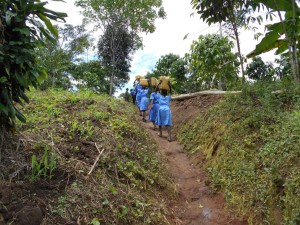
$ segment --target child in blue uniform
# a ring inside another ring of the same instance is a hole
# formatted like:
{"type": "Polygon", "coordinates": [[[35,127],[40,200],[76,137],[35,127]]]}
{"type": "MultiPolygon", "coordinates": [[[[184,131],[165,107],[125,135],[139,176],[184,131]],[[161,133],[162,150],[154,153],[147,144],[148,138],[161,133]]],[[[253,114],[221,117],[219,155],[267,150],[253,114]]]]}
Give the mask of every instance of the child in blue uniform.
{"type": "Polygon", "coordinates": [[[139,105],[140,111],[141,113],[142,111],[143,120],[142,118],[143,122],[146,122],[146,110],[148,110],[149,103],[148,94],[149,89],[143,86],[142,85],[142,89],[140,89],[140,94],[141,100],[139,105]]]}
{"type": "Polygon", "coordinates": [[[156,88],[154,92],[151,93],[150,98],[150,104],[151,106],[149,114],[149,121],[151,121],[152,122],[154,127],[153,129],[156,130],[156,125],[155,123],[156,119],[159,106],[159,97],[158,88],[156,88]]]}
{"type": "Polygon", "coordinates": [[[132,102],[135,106],[136,96],[136,90],[134,89],[130,89],[130,94],[132,97],[132,102]]]}
{"type": "MultiPolygon", "coordinates": [[[[140,95],[142,87],[139,83],[139,79],[134,82],[136,93],[136,104],[139,109],[140,109],[141,95],[140,95]]],[[[140,116],[142,116],[142,112],[140,110],[140,116]]]]}
{"type": "Polygon", "coordinates": [[[161,90],[161,93],[159,97],[159,105],[158,112],[156,120],[156,123],[159,127],[159,136],[162,137],[162,126],[166,126],[168,131],[168,141],[172,141],[171,136],[172,117],[172,113],[170,108],[171,94],[171,88],[169,96],[167,90],[161,90]]]}

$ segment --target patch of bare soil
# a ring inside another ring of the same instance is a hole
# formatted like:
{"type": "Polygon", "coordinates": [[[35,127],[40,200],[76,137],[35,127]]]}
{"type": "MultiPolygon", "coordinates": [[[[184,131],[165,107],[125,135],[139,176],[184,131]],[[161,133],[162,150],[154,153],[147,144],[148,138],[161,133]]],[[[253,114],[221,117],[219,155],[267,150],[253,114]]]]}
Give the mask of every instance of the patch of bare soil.
{"type": "MultiPolygon", "coordinates": [[[[245,225],[248,223],[241,219],[233,217],[230,212],[225,210],[225,202],[222,193],[213,193],[209,186],[205,183],[206,177],[205,170],[199,165],[192,164],[195,162],[200,162],[205,159],[199,154],[197,160],[193,159],[184,152],[182,146],[175,140],[169,143],[167,140],[167,131],[163,129],[163,136],[162,138],[158,136],[158,131],[154,131],[152,123],[148,122],[142,124],[150,133],[153,138],[158,144],[161,150],[166,156],[168,164],[167,166],[170,174],[173,178],[176,185],[176,189],[178,194],[178,198],[169,202],[169,218],[170,224],[185,225],[223,225],[227,224],[234,225],[245,225]]],[[[181,126],[207,110],[211,106],[217,103],[223,96],[218,95],[203,95],[179,101],[172,101],[171,106],[174,126],[172,132],[175,139],[176,133],[181,126]]]]}
{"type": "MultiPolygon", "coordinates": [[[[31,168],[31,159],[32,155],[38,153],[38,149],[33,150],[33,146],[38,143],[35,139],[28,134],[27,135],[15,136],[7,135],[5,144],[0,150],[1,154],[0,167],[0,225],[4,225],[8,224],[15,225],[29,225],[52,224],[70,224],[64,218],[52,212],[56,209],[50,208],[65,191],[70,184],[76,179],[75,172],[70,168],[57,168],[53,173],[51,179],[42,177],[35,181],[30,180],[31,168]],[[51,222],[45,222],[48,213],[51,218],[51,222]]],[[[62,146],[58,152],[66,160],[71,157],[75,159],[81,160],[87,164],[92,166],[96,153],[92,149],[94,146],[88,142],[78,141],[78,145],[82,151],[73,151],[71,156],[68,145],[62,146]]],[[[71,224],[77,224],[76,222],[71,224]]]]}
{"type": "Polygon", "coordinates": [[[223,95],[216,95],[211,94],[207,95],[200,95],[190,98],[184,99],[174,100],[171,102],[171,106],[173,118],[173,132],[176,134],[181,126],[194,119],[201,114],[206,112],[210,107],[214,105],[220,100],[223,98],[223,95]]]}

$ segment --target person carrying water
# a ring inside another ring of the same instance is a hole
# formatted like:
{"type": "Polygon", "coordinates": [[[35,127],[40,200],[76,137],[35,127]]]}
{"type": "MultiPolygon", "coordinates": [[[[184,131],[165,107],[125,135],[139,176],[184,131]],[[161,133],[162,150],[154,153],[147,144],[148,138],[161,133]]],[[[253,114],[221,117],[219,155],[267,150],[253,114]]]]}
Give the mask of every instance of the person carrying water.
{"type": "Polygon", "coordinates": [[[153,130],[157,130],[155,129],[157,128],[155,123],[156,119],[159,106],[159,90],[157,86],[155,89],[156,90],[152,92],[150,96],[150,105],[149,120],[150,121],[152,122],[154,127],[153,126],[153,130]]]}
{"type": "MultiPolygon", "coordinates": [[[[140,105],[141,99],[141,95],[140,95],[142,87],[139,82],[140,80],[140,78],[137,78],[134,82],[134,84],[136,92],[136,104],[139,110],[140,110],[140,105]]],[[[142,112],[140,111],[140,116],[142,116],[142,112]]]]}
{"type": "Polygon", "coordinates": [[[148,109],[149,104],[148,93],[149,89],[145,86],[142,86],[142,90],[141,88],[140,92],[141,99],[140,103],[139,108],[140,106],[140,112],[142,112],[142,118],[143,116],[142,121],[145,122],[146,122],[146,112],[148,109]]]}
{"type": "Polygon", "coordinates": [[[159,105],[157,113],[156,124],[157,125],[159,126],[159,136],[162,137],[162,126],[164,126],[167,128],[168,134],[168,141],[172,141],[171,135],[172,119],[172,113],[170,108],[171,94],[171,83],[168,81],[170,91],[168,94],[168,90],[164,89],[161,89],[161,94],[160,92],[158,103],[159,105]]]}
{"type": "Polygon", "coordinates": [[[126,88],[126,91],[124,97],[125,101],[128,101],[128,103],[130,98],[128,88],[126,88]]]}
{"type": "Polygon", "coordinates": [[[130,89],[130,94],[132,97],[132,102],[135,106],[136,96],[136,90],[134,89],[130,89]]]}

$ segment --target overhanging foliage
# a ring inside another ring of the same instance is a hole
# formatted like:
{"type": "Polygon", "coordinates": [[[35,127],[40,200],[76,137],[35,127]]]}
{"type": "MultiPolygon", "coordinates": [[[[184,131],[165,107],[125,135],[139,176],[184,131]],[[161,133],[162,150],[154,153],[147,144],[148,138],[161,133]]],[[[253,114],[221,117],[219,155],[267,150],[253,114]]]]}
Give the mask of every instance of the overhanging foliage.
{"type": "Polygon", "coordinates": [[[23,105],[23,101],[28,102],[30,101],[24,92],[32,86],[36,87],[38,83],[42,81],[47,75],[44,69],[36,63],[36,56],[34,50],[37,47],[44,44],[46,40],[50,41],[54,41],[58,34],[57,29],[51,24],[50,20],[64,20],[63,18],[67,16],[65,13],[59,13],[45,8],[46,2],[41,2],[37,0],[31,1],[5,0],[0,3],[1,16],[0,19],[3,31],[0,44],[0,124],[8,128],[14,128],[16,118],[25,123],[25,118],[18,108],[18,105],[23,105]]]}

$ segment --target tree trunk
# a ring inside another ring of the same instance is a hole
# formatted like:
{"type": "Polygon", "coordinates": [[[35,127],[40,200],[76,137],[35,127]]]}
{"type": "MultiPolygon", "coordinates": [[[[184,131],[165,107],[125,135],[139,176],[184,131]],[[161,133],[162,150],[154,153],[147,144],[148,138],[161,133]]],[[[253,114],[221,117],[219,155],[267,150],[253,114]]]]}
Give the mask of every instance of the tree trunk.
{"type": "Polygon", "coordinates": [[[297,28],[296,27],[296,11],[295,4],[293,1],[293,30],[293,34],[291,38],[292,40],[292,46],[294,65],[294,70],[295,72],[294,77],[295,83],[298,83],[298,85],[300,81],[299,70],[299,63],[298,54],[297,41],[295,32],[297,28]]]}
{"type": "Polygon", "coordinates": [[[110,86],[109,95],[112,96],[113,92],[114,77],[114,65],[113,68],[110,80],[110,86]]]}
{"type": "Polygon", "coordinates": [[[242,79],[242,84],[246,83],[245,82],[245,74],[244,67],[243,58],[241,52],[240,46],[240,42],[237,26],[235,22],[236,21],[232,22],[234,32],[235,38],[236,36],[236,41],[238,52],[238,54],[240,62],[241,67],[242,79]]]}
{"type": "MultiPolygon", "coordinates": [[[[292,75],[295,83],[299,83],[300,82],[299,75],[299,64],[297,50],[295,35],[294,31],[293,34],[292,38],[288,36],[288,33],[284,24],[284,22],[282,18],[281,13],[278,9],[277,3],[276,0],[274,0],[274,4],[275,3],[277,8],[277,12],[285,34],[285,38],[288,44],[288,48],[290,57],[290,61],[291,65],[292,75]]],[[[293,9],[293,16],[295,20],[295,6],[293,9]]],[[[295,24],[295,21],[294,22],[295,24]]]]}

